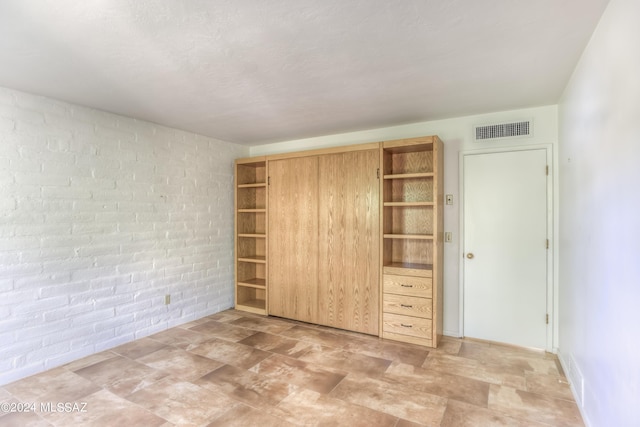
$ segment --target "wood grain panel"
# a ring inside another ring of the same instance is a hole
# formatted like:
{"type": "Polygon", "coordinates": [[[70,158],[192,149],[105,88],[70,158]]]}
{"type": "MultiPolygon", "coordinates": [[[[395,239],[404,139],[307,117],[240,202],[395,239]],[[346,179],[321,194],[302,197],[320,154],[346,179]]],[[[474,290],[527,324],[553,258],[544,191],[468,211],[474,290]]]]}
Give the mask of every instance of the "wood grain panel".
{"type": "Polygon", "coordinates": [[[434,202],[433,189],[433,179],[429,178],[410,178],[408,179],[396,179],[390,180],[392,188],[391,189],[390,197],[384,200],[390,202],[434,202]]]}
{"type": "Polygon", "coordinates": [[[417,152],[393,153],[391,165],[391,174],[424,173],[433,172],[433,168],[432,151],[421,151],[417,152]]]}
{"type": "Polygon", "coordinates": [[[236,171],[236,183],[239,185],[262,183],[266,182],[266,164],[264,158],[255,158],[248,161],[248,163],[242,163],[242,159],[238,159],[236,171]]]}
{"type": "Polygon", "coordinates": [[[318,260],[318,159],[314,157],[304,157],[269,161],[269,174],[270,178],[269,195],[269,239],[268,246],[269,258],[268,262],[269,286],[269,314],[309,322],[317,322],[318,260]]]}
{"type": "Polygon", "coordinates": [[[237,229],[239,234],[266,234],[266,213],[262,212],[241,212],[237,214],[237,229]]]}
{"type": "Polygon", "coordinates": [[[427,319],[388,313],[383,313],[383,332],[388,332],[405,335],[430,339],[432,335],[432,323],[431,319],[427,319]]]}
{"type": "Polygon", "coordinates": [[[266,186],[259,186],[261,187],[238,188],[236,193],[237,203],[237,209],[257,209],[255,208],[264,209],[266,206],[266,186]]]}
{"type": "Polygon", "coordinates": [[[401,334],[388,331],[383,331],[382,336],[383,338],[392,340],[397,341],[404,342],[430,347],[435,347],[434,341],[428,337],[419,337],[401,334]]]}
{"type": "Polygon", "coordinates": [[[431,240],[392,239],[384,239],[384,264],[387,265],[393,263],[433,264],[433,245],[431,240]]]}
{"type": "Polygon", "coordinates": [[[319,156],[320,193],[319,198],[319,312],[319,323],[330,326],[377,335],[379,331],[379,194],[379,182],[376,174],[379,164],[379,150],[369,150],[319,156]]]}
{"type": "Polygon", "coordinates": [[[437,202],[437,206],[434,211],[435,237],[434,241],[435,247],[432,255],[434,267],[434,288],[433,293],[435,314],[433,320],[433,345],[437,346],[439,340],[443,334],[443,277],[444,265],[443,261],[444,257],[444,214],[443,210],[444,204],[444,147],[442,141],[436,137],[434,139],[434,198],[437,202]]]}
{"type": "Polygon", "coordinates": [[[420,298],[403,295],[385,294],[383,296],[383,312],[431,319],[432,317],[432,300],[429,298],[420,298]]]}
{"type": "Polygon", "coordinates": [[[239,236],[237,240],[236,253],[238,258],[254,257],[258,256],[265,257],[266,253],[265,243],[266,239],[262,238],[244,237],[239,236]]]}
{"type": "Polygon", "coordinates": [[[430,278],[395,275],[385,274],[383,276],[383,292],[386,293],[424,298],[432,298],[432,279],[430,278]]]}
{"type": "Polygon", "coordinates": [[[384,221],[388,228],[385,228],[385,234],[406,234],[433,235],[433,225],[434,209],[430,206],[422,206],[418,207],[384,207],[385,212],[384,214],[388,221],[384,221]]]}

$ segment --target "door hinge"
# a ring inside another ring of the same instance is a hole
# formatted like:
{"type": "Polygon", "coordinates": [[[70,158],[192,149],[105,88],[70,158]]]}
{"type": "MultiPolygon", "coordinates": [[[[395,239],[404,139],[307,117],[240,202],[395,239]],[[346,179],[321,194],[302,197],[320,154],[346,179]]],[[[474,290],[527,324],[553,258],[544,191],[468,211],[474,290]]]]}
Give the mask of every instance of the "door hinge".
{"type": "Polygon", "coordinates": [[[377,179],[380,179],[380,170],[381,169],[377,168],[377,173],[376,171],[377,176],[377,179]]]}
{"type": "Polygon", "coordinates": [[[267,185],[270,185],[270,176],[268,176],[267,179],[267,185]]]}
{"type": "Polygon", "coordinates": [[[549,174],[549,166],[547,165],[545,169],[545,172],[548,177],[549,174]]]}
{"type": "Polygon", "coordinates": [[[549,249],[549,239],[546,239],[546,249],[549,249]]]}
{"type": "Polygon", "coordinates": [[[549,314],[546,314],[546,324],[549,324],[549,314]]]}

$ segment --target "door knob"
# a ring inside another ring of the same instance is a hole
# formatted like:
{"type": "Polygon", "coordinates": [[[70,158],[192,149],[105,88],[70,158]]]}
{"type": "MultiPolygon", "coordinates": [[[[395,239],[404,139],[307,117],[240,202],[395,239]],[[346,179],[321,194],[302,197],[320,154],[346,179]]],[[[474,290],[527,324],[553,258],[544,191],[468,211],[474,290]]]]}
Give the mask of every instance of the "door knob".
{"type": "Polygon", "coordinates": [[[474,258],[474,254],[472,253],[467,253],[466,257],[469,259],[473,259],[474,258]]]}

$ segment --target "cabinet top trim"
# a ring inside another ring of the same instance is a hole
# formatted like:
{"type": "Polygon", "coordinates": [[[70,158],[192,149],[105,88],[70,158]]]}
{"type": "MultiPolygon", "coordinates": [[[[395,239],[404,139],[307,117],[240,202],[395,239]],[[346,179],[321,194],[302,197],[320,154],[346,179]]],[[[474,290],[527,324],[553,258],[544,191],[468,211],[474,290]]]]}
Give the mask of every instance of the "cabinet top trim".
{"type": "Polygon", "coordinates": [[[243,165],[260,167],[261,166],[265,166],[262,163],[266,161],[266,156],[255,156],[257,157],[239,158],[235,160],[235,165],[243,165]]]}
{"type": "Polygon", "coordinates": [[[344,146],[333,147],[327,148],[293,152],[269,155],[264,157],[268,160],[276,160],[300,157],[304,157],[331,154],[336,154],[348,152],[370,150],[378,150],[380,147],[380,142],[374,142],[372,143],[368,143],[344,146]]]}

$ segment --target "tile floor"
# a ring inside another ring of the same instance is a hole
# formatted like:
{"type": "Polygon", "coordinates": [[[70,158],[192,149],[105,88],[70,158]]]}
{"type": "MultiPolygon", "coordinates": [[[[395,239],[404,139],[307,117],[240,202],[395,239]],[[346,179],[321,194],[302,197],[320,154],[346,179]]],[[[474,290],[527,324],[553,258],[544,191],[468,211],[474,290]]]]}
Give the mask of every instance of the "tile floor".
{"type": "Polygon", "coordinates": [[[583,426],[581,418],[557,359],[554,355],[472,341],[444,338],[439,349],[429,349],[339,330],[228,310],[80,360],[52,370],[0,387],[0,404],[18,409],[19,403],[36,404],[33,412],[0,412],[0,426],[242,426],[397,426],[583,426]]]}

